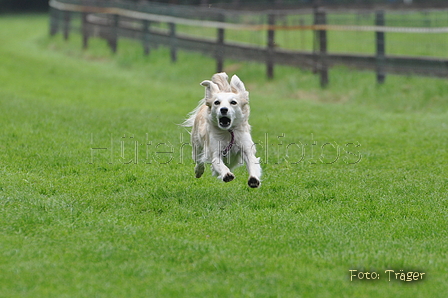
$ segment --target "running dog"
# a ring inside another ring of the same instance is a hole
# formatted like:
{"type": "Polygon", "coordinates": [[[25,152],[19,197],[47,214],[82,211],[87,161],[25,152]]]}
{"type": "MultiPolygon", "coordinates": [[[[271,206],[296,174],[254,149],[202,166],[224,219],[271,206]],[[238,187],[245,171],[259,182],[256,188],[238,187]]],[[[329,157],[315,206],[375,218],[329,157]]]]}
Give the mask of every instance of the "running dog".
{"type": "Polygon", "coordinates": [[[234,74],[229,85],[227,73],[214,74],[211,80],[205,80],[200,84],[205,87],[205,97],[199,103],[196,109],[191,112],[188,119],[182,125],[186,127],[192,127],[191,136],[191,143],[193,148],[192,155],[196,165],[195,170],[196,178],[200,178],[204,172],[204,163],[211,163],[212,174],[225,182],[231,182],[235,177],[231,170],[245,163],[249,174],[248,185],[252,188],[258,188],[260,184],[261,170],[259,158],[255,157],[256,149],[250,133],[251,129],[248,120],[250,112],[249,103],[249,95],[242,81],[234,74]]]}

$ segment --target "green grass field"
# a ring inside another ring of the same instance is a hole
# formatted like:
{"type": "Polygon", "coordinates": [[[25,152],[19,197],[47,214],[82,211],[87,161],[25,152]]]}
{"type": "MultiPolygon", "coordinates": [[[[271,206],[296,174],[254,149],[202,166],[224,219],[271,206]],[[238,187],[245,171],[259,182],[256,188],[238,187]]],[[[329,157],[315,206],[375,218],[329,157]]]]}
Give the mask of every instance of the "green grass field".
{"type": "Polygon", "coordinates": [[[376,86],[374,73],[335,68],[330,71],[330,86],[322,91],[317,75],[296,68],[276,67],[274,80],[266,80],[264,65],[226,61],[228,74],[238,73],[251,95],[253,137],[263,162],[263,181],[260,189],[251,189],[246,185],[247,173],[243,167],[235,171],[236,179],[230,183],[220,182],[207,171],[202,179],[195,179],[187,131],[178,126],[204,94],[199,83],[213,74],[216,62],[199,54],[180,52],[177,64],[169,63],[169,50],[160,47],[144,58],[140,44],[120,40],[117,54],[112,56],[103,40],[91,40],[89,51],[81,51],[81,37],[75,34],[65,43],[60,35],[48,38],[48,20],[46,15],[0,16],[0,297],[445,297],[448,290],[448,232],[447,170],[448,152],[448,84],[446,79],[399,76],[388,76],[384,85],[376,86]],[[381,278],[374,280],[350,280],[351,270],[374,272],[381,278]],[[407,282],[396,280],[395,273],[423,272],[423,280],[407,282]],[[390,282],[387,270],[394,270],[390,282]]]}

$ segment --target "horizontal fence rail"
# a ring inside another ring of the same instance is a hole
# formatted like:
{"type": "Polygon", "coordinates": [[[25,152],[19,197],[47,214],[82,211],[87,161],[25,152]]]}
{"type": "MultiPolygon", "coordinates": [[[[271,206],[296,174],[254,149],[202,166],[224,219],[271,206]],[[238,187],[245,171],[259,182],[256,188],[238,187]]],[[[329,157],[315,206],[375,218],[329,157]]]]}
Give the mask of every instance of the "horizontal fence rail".
{"type": "Polygon", "coordinates": [[[191,26],[200,26],[205,27],[238,30],[252,30],[256,31],[273,30],[323,30],[346,31],[390,32],[425,33],[448,33],[448,27],[436,28],[402,27],[370,26],[355,26],[333,25],[298,25],[292,26],[270,25],[244,25],[213,21],[202,21],[170,16],[166,16],[135,11],[127,9],[108,7],[104,7],[86,6],[59,2],[55,0],[51,0],[48,4],[52,7],[62,11],[83,12],[107,14],[117,15],[130,18],[159,22],[173,23],[191,26]]]}
{"type": "Polygon", "coordinates": [[[272,10],[255,13],[266,22],[255,24],[225,22],[232,16],[238,16],[239,12],[220,9],[212,9],[169,5],[139,4],[121,1],[68,0],[64,1],[50,0],[50,32],[52,36],[62,29],[67,40],[70,32],[76,27],[72,25],[74,15],[80,16],[81,24],[79,29],[83,36],[83,46],[87,48],[89,37],[98,36],[107,40],[112,50],[117,51],[117,38],[122,37],[142,40],[145,55],[149,53],[151,48],[162,44],[171,48],[171,61],[177,61],[177,49],[193,50],[214,57],[217,62],[217,72],[222,71],[224,58],[266,63],[267,77],[273,77],[274,64],[294,66],[311,69],[320,74],[322,87],[328,83],[328,68],[337,65],[343,65],[359,69],[376,71],[378,83],[384,82],[386,73],[428,75],[448,78],[448,59],[433,57],[388,56],[385,50],[385,33],[442,34],[448,34],[448,27],[393,27],[384,25],[385,11],[375,11],[375,26],[351,25],[339,25],[327,24],[326,10],[313,10],[313,24],[299,24],[289,25],[277,24],[277,19],[283,22],[289,14],[304,12],[272,10]],[[327,31],[340,31],[373,32],[376,46],[376,55],[359,54],[333,53],[328,52],[328,45],[327,31]],[[314,40],[313,51],[308,51],[279,48],[275,40],[278,31],[299,31],[312,32],[314,40]],[[225,40],[227,30],[240,32],[247,31],[266,33],[266,41],[264,46],[250,43],[225,40]],[[176,26],[185,26],[216,29],[216,36],[197,36],[176,30],[176,26]],[[153,25],[166,23],[168,28],[153,25]]]}

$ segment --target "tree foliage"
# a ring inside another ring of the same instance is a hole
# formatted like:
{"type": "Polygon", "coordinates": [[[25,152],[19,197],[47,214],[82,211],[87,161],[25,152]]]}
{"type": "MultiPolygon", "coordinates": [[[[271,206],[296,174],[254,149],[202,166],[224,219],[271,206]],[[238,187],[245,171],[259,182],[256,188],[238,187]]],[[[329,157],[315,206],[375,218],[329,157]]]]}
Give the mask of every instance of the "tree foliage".
{"type": "MultiPolygon", "coordinates": [[[[278,4],[309,5],[316,3],[330,5],[334,4],[341,5],[347,5],[347,6],[355,4],[359,5],[386,4],[399,4],[404,2],[416,4],[437,5],[446,5],[447,1],[445,0],[257,0],[259,1],[251,0],[158,0],[154,1],[144,0],[127,0],[125,1],[139,2],[143,1],[164,3],[171,4],[194,5],[216,4],[251,5],[269,4],[273,5],[278,4]]],[[[48,0],[0,0],[0,12],[19,11],[44,11],[48,9],[48,0]]],[[[114,0],[101,0],[104,1],[116,1],[114,0]]]]}
{"type": "Polygon", "coordinates": [[[48,0],[31,0],[33,1],[27,0],[0,0],[0,12],[19,11],[42,11],[47,9],[48,7],[48,0]]]}

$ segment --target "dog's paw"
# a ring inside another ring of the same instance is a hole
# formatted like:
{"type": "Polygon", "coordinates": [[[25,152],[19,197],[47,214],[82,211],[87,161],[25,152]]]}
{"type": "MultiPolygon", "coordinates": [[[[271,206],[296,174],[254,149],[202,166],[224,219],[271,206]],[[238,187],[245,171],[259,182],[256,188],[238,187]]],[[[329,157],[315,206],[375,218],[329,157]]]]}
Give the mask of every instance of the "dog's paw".
{"type": "Polygon", "coordinates": [[[258,188],[260,185],[260,180],[255,177],[250,177],[248,181],[248,183],[249,187],[254,188],[258,188]]]}
{"type": "Polygon", "coordinates": [[[225,174],[222,180],[225,182],[229,182],[233,180],[234,180],[235,177],[233,173],[229,172],[230,173],[225,174]]]}

